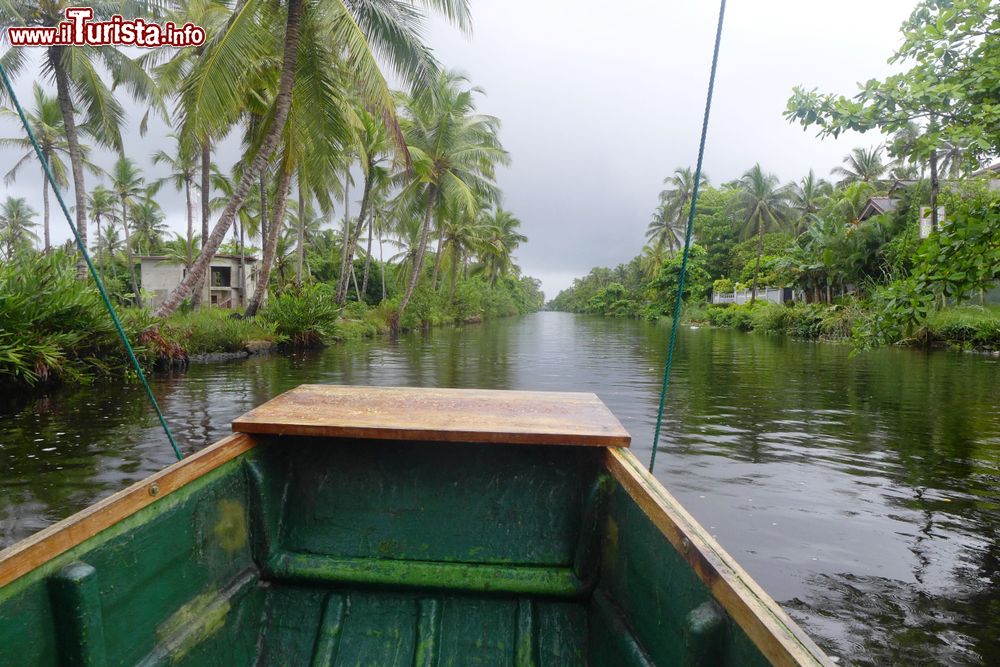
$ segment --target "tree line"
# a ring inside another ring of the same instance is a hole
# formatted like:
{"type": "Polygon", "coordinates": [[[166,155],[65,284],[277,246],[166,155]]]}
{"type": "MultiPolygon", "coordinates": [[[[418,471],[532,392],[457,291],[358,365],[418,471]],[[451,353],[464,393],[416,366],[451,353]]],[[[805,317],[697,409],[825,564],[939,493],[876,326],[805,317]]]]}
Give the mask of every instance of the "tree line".
{"type": "MultiPolygon", "coordinates": [[[[517,217],[503,208],[495,170],[511,160],[500,139],[500,120],[476,110],[483,91],[461,74],[442,67],[421,37],[421,25],[433,11],[467,33],[471,28],[469,9],[464,0],[328,2],[154,3],[142,0],[127,5],[130,15],[202,25],[209,36],[201,48],[159,49],[134,58],[113,47],[57,48],[45,50],[39,79],[53,83],[54,95],[36,82],[27,116],[59,188],[72,188],[74,221],[84,242],[94,249],[98,267],[125,302],[143,306],[135,255],[164,254],[186,266],[184,279],[153,312],[161,320],[199,297],[211,259],[222,250],[244,257],[260,252],[256,286],[244,314],[255,315],[269,287],[280,289],[319,280],[333,283],[335,302],[392,300],[397,324],[421,289],[453,297],[461,280],[477,280],[491,287],[504,280],[532,300],[540,300],[537,281],[521,277],[513,254],[525,240],[517,217]],[[169,143],[150,157],[166,174],[144,175],[124,146],[125,114],[120,91],[126,91],[144,114],[139,129],[144,132],[151,116],[170,124],[169,143]],[[166,186],[184,194],[186,233],[169,236],[157,195],[166,186]],[[230,135],[239,136],[242,154],[230,170],[213,161],[218,144],[230,135]],[[95,149],[110,149],[117,157],[106,172],[93,161],[95,149]],[[390,90],[379,61],[403,84],[404,90],[390,90]]],[[[13,197],[0,204],[0,250],[7,261],[38,245],[44,253],[51,249],[49,186],[43,180],[40,230],[33,204],[13,197]]],[[[56,26],[69,3],[16,0],[0,8],[5,25],[56,26]]],[[[0,139],[0,145],[20,151],[7,181],[41,172],[26,136],[0,139]]],[[[0,58],[11,76],[27,76],[27,50],[10,48],[0,58]]],[[[123,11],[117,3],[95,3],[95,22],[123,11]]]]}

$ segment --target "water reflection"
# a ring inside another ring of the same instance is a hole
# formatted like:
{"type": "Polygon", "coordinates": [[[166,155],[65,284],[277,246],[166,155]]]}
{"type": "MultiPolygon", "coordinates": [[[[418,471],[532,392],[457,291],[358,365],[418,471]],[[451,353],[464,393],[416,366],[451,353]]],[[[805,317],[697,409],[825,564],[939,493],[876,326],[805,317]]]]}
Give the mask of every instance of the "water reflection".
{"type": "MultiPolygon", "coordinates": [[[[708,529],[829,650],[854,664],[1000,664],[1000,404],[1000,363],[992,357],[888,350],[851,359],[846,347],[704,329],[681,332],[656,474],[708,529]]],[[[543,312],[524,318],[459,329],[442,329],[394,341],[363,341],[312,353],[193,367],[187,374],[157,378],[154,389],[185,453],[225,436],[234,416],[302,382],[596,391],[633,433],[635,454],[648,459],[668,329],[659,325],[543,312]]],[[[140,392],[133,387],[100,386],[0,408],[0,542],[10,543],[171,462],[172,456],[140,392]]]]}

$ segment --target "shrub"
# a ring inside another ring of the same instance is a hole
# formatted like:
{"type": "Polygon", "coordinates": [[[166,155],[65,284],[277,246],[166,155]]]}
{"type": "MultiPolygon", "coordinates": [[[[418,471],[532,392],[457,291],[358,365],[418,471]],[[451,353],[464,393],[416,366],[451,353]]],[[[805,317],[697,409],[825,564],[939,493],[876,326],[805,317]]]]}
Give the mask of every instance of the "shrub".
{"type": "Polygon", "coordinates": [[[334,337],[336,333],[336,325],[340,310],[335,301],[335,294],[331,286],[324,284],[316,284],[296,289],[291,289],[279,294],[271,296],[261,314],[260,319],[274,327],[275,333],[283,338],[284,342],[294,347],[313,347],[323,345],[326,340],[334,337]]]}
{"type": "MultiPolygon", "coordinates": [[[[128,373],[128,361],[110,317],[92,282],[77,280],[74,258],[63,251],[57,250],[45,255],[26,253],[13,262],[0,265],[0,383],[29,385],[60,381],[88,381],[96,375],[105,375],[113,372],[128,373]]],[[[133,341],[137,332],[134,328],[128,333],[133,341]]]]}

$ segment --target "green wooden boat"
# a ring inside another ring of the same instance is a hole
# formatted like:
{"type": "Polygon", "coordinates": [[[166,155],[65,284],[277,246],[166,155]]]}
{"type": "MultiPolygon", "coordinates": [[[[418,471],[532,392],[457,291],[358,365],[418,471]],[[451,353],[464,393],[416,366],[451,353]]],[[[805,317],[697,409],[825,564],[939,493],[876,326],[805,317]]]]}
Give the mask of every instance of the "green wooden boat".
{"type": "Polygon", "coordinates": [[[0,665],[420,665],[734,665],[830,665],[828,658],[628,452],[629,435],[593,394],[303,386],[266,403],[234,422],[235,434],[0,553],[0,665]]]}

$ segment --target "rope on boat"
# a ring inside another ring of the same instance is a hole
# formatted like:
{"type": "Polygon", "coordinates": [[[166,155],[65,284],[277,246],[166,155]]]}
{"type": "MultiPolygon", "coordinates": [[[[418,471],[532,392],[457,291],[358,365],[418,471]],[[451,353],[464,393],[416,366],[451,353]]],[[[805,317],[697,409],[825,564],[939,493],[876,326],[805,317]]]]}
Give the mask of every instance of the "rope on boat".
{"type": "Polygon", "coordinates": [[[159,406],[112,303],[73,221],[50,167],[39,146],[21,105],[17,97],[5,67],[0,62],[0,74],[3,84],[13,103],[23,126],[45,173],[48,182],[52,189],[65,216],[80,251],[96,284],[104,304],[113,321],[123,345],[172,448],[178,460],[182,459],[182,455],[175,441],[163,414],[159,406]]]}
{"type": "Polygon", "coordinates": [[[651,454],[648,469],[653,472],[661,431],[664,411],[671,373],[684,289],[692,235],[693,222],[695,217],[710,113],[715,81],[725,10],[726,0],[720,0],[720,5],[709,81],[693,187],[690,209],[687,222],[681,269],[679,274],[678,285],[674,306],[671,331],[670,335],[651,454]]]}

